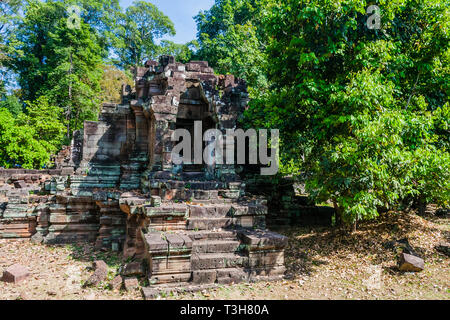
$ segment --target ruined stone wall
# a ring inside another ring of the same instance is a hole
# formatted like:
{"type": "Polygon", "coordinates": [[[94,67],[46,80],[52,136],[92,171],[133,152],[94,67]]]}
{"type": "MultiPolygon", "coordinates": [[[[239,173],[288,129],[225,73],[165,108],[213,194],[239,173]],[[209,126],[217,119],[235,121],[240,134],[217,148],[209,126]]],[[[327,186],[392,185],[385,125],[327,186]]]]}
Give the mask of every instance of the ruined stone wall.
{"type": "Polygon", "coordinates": [[[50,184],[53,177],[61,176],[62,170],[34,170],[12,169],[8,170],[0,169],[0,238],[30,238],[40,228],[48,226],[48,208],[49,200],[47,194],[50,188],[50,184]]]}
{"type": "Polygon", "coordinates": [[[297,183],[293,179],[277,176],[272,177],[262,176],[252,173],[248,173],[243,176],[246,186],[246,191],[252,194],[264,196],[267,200],[269,209],[269,213],[266,218],[267,225],[269,228],[285,226],[304,225],[322,225],[327,226],[332,224],[332,217],[335,213],[333,208],[326,206],[317,206],[308,199],[307,195],[296,192],[296,187],[297,183]]]}
{"type": "Polygon", "coordinates": [[[112,105],[104,104],[99,121],[86,121],[84,124],[84,132],[82,154],[82,162],[86,164],[93,163],[119,163],[126,160],[127,126],[127,119],[131,116],[128,107],[119,108],[117,105],[112,105]]]}
{"type": "Polygon", "coordinates": [[[144,67],[136,69],[136,89],[123,87],[122,104],[103,104],[98,121],[86,121],[83,129],[75,133],[71,145],[63,150],[55,159],[58,170],[25,172],[0,171],[0,238],[28,238],[48,244],[91,242],[99,249],[122,251],[124,256],[145,263],[149,284],[183,283],[225,283],[254,280],[263,277],[280,277],[284,271],[284,248],[287,243],[286,237],[266,231],[267,200],[248,192],[234,165],[185,163],[174,166],[171,153],[176,143],[171,138],[178,127],[193,132],[196,121],[200,121],[204,132],[208,129],[218,129],[225,135],[227,129],[237,129],[238,118],[249,102],[245,82],[228,75],[219,77],[205,61],[194,61],[185,65],[174,61],[174,57],[164,56],[158,62],[148,61],[144,67]]]}

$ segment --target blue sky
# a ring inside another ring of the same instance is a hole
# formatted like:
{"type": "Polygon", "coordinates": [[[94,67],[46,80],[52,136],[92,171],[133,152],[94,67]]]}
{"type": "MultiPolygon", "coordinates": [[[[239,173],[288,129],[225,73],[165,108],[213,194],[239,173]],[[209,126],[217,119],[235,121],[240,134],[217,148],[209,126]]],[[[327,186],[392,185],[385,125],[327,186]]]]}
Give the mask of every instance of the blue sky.
{"type": "MultiPolygon", "coordinates": [[[[152,0],[146,2],[151,2],[174,22],[177,35],[173,37],[166,37],[166,39],[179,43],[186,43],[196,38],[197,31],[195,22],[193,18],[200,11],[209,9],[213,4],[215,0],[152,0]]],[[[132,4],[133,0],[120,0],[121,5],[124,9],[132,4]]]]}

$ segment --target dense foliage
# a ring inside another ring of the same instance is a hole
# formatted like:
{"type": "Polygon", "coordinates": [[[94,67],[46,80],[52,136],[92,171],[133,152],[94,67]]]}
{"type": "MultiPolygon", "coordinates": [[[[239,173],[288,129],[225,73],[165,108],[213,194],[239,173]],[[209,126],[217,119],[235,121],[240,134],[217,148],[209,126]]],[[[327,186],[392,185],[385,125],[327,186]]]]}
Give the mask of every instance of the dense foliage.
{"type": "Polygon", "coordinates": [[[16,118],[5,108],[0,108],[0,149],[0,166],[7,168],[19,166],[29,169],[36,168],[40,168],[50,165],[51,156],[60,148],[65,127],[63,123],[53,120],[59,117],[62,111],[60,107],[50,105],[46,97],[39,97],[36,101],[27,103],[26,112],[20,113],[16,118]]]}
{"type": "Polygon", "coordinates": [[[125,84],[132,86],[133,85],[132,76],[121,70],[113,66],[109,65],[103,65],[103,74],[102,78],[100,82],[101,90],[100,100],[104,103],[121,103],[121,98],[122,86],[125,84]]]}
{"type": "Polygon", "coordinates": [[[268,90],[259,90],[246,114],[245,124],[254,127],[279,128],[281,132],[281,149],[282,173],[302,177],[312,198],[317,202],[332,201],[339,213],[339,218],[348,223],[377,216],[380,209],[388,209],[415,205],[424,208],[425,203],[434,202],[446,206],[450,205],[449,104],[448,96],[450,88],[449,7],[447,2],[438,0],[424,1],[378,2],[381,18],[380,29],[369,28],[367,22],[373,12],[367,14],[366,10],[373,2],[344,0],[277,1],[235,0],[217,0],[213,7],[197,17],[199,31],[200,55],[222,71],[233,71],[250,81],[251,85],[261,88],[251,75],[264,74],[268,82],[268,90]]]}
{"type": "Polygon", "coordinates": [[[263,29],[262,18],[270,7],[270,1],[264,0],[221,0],[215,2],[211,9],[199,13],[196,17],[198,32],[199,49],[196,53],[198,59],[206,60],[215,68],[216,72],[223,74],[229,73],[246,80],[250,87],[254,98],[259,92],[267,87],[266,69],[268,68],[265,49],[268,42],[267,36],[263,29]]]}
{"type": "Polygon", "coordinates": [[[135,1],[132,6],[128,7],[125,13],[120,16],[119,25],[116,31],[117,39],[116,53],[118,57],[118,64],[125,67],[136,67],[140,66],[145,58],[151,58],[156,56],[158,51],[158,46],[155,41],[161,38],[165,35],[175,35],[175,30],[173,22],[154,5],[148,2],[142,1],[135,1]]]}

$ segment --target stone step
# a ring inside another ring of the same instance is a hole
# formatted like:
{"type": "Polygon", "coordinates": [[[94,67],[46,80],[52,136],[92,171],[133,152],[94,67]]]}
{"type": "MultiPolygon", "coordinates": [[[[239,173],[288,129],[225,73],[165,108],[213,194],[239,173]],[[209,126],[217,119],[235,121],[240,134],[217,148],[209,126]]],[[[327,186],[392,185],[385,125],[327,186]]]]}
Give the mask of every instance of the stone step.
{"type": "Polygon", "coordinates": [[[145,300],[153,300],[160,296],[167,296],[173,293],[188,293],[186,292],[192,293],[215,288],[219,286],[215,284],[207,284],[195,285],[189,282],[179,282],[177,283],[170,283],[158,285],[154,285],[147,287],[142,288],[142,294],[145,300]]]}
{"type": "Polygon", "coordinates": [[[209,284],[216,284],[227,285],[240,283],[245,281],[248,282],[252,282],[272,280],[281,280],[283,277],[286,270],[285,266],[275,266],[271,267],[251,268],[228,268],[216,269],[194,270],[192,273],[191,283],[196,285],[209,284]]]}
{"type": "Polygon", "coordinates": [[[244,281],[252,282],[267,281],[279,281],[283,279],[285,267],[268,270],[258,270],[254,271],[237,268],[230,268],[214,270],[206,270],[194,271],[193,274],[192,282],[176,282],[150,286],[142,288],[142,293],[145,300],[151,300],[155,299],[159,296],[165,297],[173,293],[184,293],[188,292],[192,293],[205,290],[219,288],[223,285],[235,284],[244,281]],[[201,282],[197,284],[195,280],[200,281],[201,282]]]}
{"type": "Polygon", "coordinates": [[[132,190],[139,189],[141,183],[132,181],[127,181],[127,183],[121,183],[120,185],[120,189],[125,190],[132,190]]]}
{"type": "Polygon", "coordinates": [[[246,256],[234,253],[209,253],[205,254],[193,254],[191,258],[191,267],[193,271],[197,270],[218,269],[232,268],[241,267],[246,267],[249,262],[249,258],[246,256]]]}
{"type": "Polygon", "coordinates": [[[186,226],[188,230],[209,230],[220,229],[229,227],[233,225],[233,218],[189,218],[187,222],[187,226],[186,226]]]}
{"type": "Polygon", "coordinates": [[[200,231],[190,231],[186,232],[186,235],[190,237],[193,241],[199,241],[206,240],[210,241],[219,240],[237,240],[237,232],[233,230],[219,230],[215,231],[209,230],[204,230],[200,231]]]}
{"type": "Polygon", "coordinates": [[[50,232],[44,239],[44,244],[68,244],[82,242],[95,242],[97,238],[97,233],[89,232],[82,232],[78,231],[76,232],[50,232]]]}
{"type": "Polygon", "coordinates": [[[231,204],[225,204],[221,204],[211,205],[207,204],[199,205],[196,204],[188,205],[189,213],[190,218],[221,218],[231,217],[232,209],[231,204]]]}
{"type": "Polygon", "coordinates": [[[233,253],[238,251],[240,245],[240,241],[222,240],[205,240],[201,241],[194,241],[192,251],[192,253],[196,253],[200,254],[207,253],[233,253]]]}

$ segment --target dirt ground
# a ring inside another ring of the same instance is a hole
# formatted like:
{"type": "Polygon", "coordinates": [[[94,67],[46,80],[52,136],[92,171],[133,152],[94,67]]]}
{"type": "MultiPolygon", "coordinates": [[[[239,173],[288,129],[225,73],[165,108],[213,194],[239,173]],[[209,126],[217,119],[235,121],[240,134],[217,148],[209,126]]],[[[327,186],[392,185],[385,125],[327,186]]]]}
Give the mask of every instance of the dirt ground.
{"type": "MultiPolygon", "coordinates": [[[[442,241],[450,241],[450,222],[448,218],[439,218],[429,213],[423,217],[405,213],[396,214],[388,213],[381,220],[360,224],[357,232],[350,234],[331,228],[317,227],[298,227],[276,231],[289,237],[289,245],[286,251],[287,280],[270,283],[265,282],[225,286],[193,294],[161,296],[157,299],[234,299],[238,300],[269,299],[433,299],[449,300],[450,296],[450,258],[434,250],[435,245],[442,241]],[[397,270],[396,263],[397,253],[382,246],[389,240],[407,238],[416,251],[425,259],[425,270],[419,273],[402,273],[397,270]]],[[[83,299],[87,300],[104,299],[142,299],[141,293],[137,290],[133,292],[121,292],[109,290],[106,282],[95,288],[83,288],[82,286],[92,273],[89,269],[93,260],[102,259],[106,261],[110,268],[109,280],[113,278],[122,262],[120,256],[103,252],[94,252],[92,245],[64,246],[59,247],[38,245],[25,241],[0,241],[0,271],[17,262],[29,268],[31,275],[28,279],[17,285],[0,282],[0,299],[83,299]]]]}

